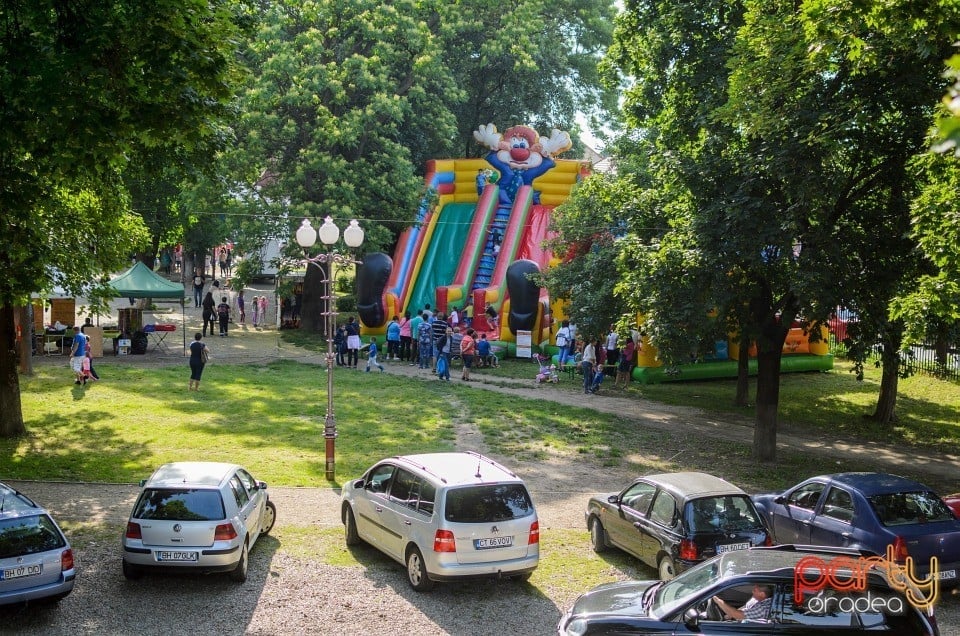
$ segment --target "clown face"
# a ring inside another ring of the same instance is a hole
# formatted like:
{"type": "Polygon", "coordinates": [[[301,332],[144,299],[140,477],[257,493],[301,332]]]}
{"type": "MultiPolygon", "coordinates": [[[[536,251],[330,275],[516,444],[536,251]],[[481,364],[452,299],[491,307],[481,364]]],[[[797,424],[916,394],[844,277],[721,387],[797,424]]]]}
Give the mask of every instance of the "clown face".
{"type": "Polygon", "coordinates": [[[515,170],[526,170],[540,166],[543,161],[538,135],[534,130],[525,126],[515,126],[505,132],[500,142],[497,157],[501,161],[515,170]]]}

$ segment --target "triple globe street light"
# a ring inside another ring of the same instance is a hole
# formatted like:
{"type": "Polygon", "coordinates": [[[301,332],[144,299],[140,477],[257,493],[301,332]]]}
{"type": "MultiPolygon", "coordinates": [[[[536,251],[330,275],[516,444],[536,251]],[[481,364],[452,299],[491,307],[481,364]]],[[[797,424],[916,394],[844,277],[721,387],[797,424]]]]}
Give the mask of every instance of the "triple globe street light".
{"type": "MultiPolygon", "coordinates": [[[[336,253],[334,248],[340,237],[340,229],[328,215],[318,230],[314,230],[309,220],[305,218],[296,232],[296,241],[304,251],[306,262],[317,266],[323,275],[322,283],[326,310],[321,314],[325,319],[327,339],[326,367],[327,371],[327,406],[324,429],[326,466],[325,470],[326,480],[335,481],[335,442],[337,434],[333,395],[333,373],[335,356],[333,341],[337,315],[333,285],[335,276],[334,265],[339,270],[346,266],[358,263],[352,256],[336,253]],[[318,238],[328,251],[316,256],[309,256],[307,251],[315,245],[318,238]]],[[[364,239],[364,233],[357,220],[351,220],[343,233],[343,241],[350,250],[360,247],[364,239]]]]}

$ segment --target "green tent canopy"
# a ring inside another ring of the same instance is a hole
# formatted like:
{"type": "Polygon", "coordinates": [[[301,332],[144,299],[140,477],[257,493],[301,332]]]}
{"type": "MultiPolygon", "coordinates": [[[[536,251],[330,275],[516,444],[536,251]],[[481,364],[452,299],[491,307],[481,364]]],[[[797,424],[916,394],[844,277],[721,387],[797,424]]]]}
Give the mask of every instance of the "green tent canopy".
{"type": "Polygon", "coordinates": [[[111,280],[109,284],[119,297],[128,298],[174,298],[183,299],[185,291],[183,284],[170,281],[158,275],[140,261],[132,267],[111,280]]]}
{"type": "Polygon", "coordinates": [[[184,307],[185,289],[182,283],[177,283],[170,281],[155,273],[140,261],[110,281],[110,286],[116,293],[117,297],[130,298],[163,298],[176,299],[180,300],[182,324],[181,329],[183,333],[183,349],[186,353],[186,323],[184,313],[184,307]]]}

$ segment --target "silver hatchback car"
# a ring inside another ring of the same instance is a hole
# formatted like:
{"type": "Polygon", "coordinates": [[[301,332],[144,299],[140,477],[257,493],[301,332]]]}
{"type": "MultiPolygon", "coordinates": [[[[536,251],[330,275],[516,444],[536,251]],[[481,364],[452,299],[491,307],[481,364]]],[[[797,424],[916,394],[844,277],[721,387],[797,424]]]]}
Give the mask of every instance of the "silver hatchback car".
{"type": "Polygon", "coordinates": [[[244,582],[247,576],[248,554],[259,537],[270,532],[276,519],[276,507],[269,499],[266,483],[255,480],[246,469],[234,464],[209,462],[180,462],[166,464],[157,469],[142,485],[142,489],[131,513],[123,540],[123,573],[129,579],[138,578],[146,568],[164,568],[177,571],[228,572],[233,581],[244,582]]]}
{"type": "Polygon", "coordinates": [[[391,457],[378,462],[361,478],[343,485],[341,514],[347,546],[365,541],[407,567],[408,582],[416,591],[429,591],[435,582],[474,577],[505,577],[527,579],[539,563],[539,522],[533,502],[523,482],[517,475],[491,459],[474,452],[452,452],[391,457]]]}
{"type": "Polygon", "coordinates": [[[41,599],[59,600],[68,595],[74,588],[76,573],[73,551],[65,536],[47,511],[19,492],[5,484],[0,483],[0,605],[29,602],[41,599]]]}

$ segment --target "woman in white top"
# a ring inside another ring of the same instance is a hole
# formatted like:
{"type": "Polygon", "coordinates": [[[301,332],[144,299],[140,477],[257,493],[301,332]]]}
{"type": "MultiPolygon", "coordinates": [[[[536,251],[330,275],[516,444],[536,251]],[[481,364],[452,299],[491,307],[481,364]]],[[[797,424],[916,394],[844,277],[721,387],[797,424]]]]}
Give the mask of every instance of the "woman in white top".
{"type": "Polygon", "coordinates": [[[594,343],[586,340],[583,350],[581,365],[583,375],[584,389],[584,393],[590,393],[593,381],[594,368],[596,364],[596,351],[594,343]]]}

